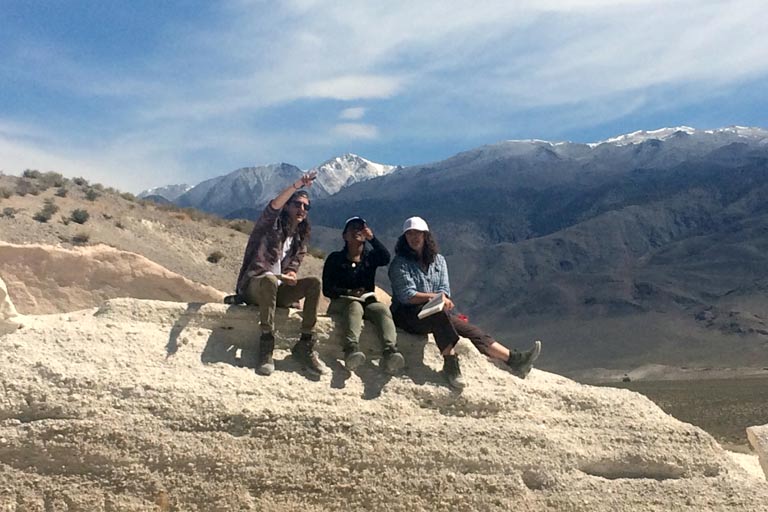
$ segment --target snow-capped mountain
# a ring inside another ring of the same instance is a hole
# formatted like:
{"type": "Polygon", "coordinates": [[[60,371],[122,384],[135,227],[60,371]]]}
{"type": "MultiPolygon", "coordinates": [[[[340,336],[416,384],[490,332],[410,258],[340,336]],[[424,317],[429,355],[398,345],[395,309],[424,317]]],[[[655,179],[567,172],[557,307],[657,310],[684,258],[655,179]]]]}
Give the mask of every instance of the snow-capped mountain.
{"type": "MultiPolygon", "coordinates": [[[[226,175],[204,181],[177,198],[174,202],[181,206],[189,206],[228,217],[252,218],[273,198],[289,184],[297,179],[305,172],[295,166],[285,163],[280,163],[262,166],[241,168],[226,175]]],[[[353,154],[346,154],[327,161],[311,169],[318,173],[315,183],[308,190],[310,197],[315,198],[327,197],[352,184],[388,174],[400,167],[375,163],[353,154]]]]}
{"type": "Polygon", "coordinates": [[[314,187],[321,189],[328,195],[333,195],[343,188],[358,182],[386,175],[396,170],[398,166],[375,163],[354,154],[349,153],[329,160],[309,171],[317,171],[318,176],[314,187]]]}
{"type": "Polygon", "coordinates": [[[139,193],[137,197],[142,199],[151,196],[161,196],[169,201],[173,201],[183,194],[190,190],[193,186],[185,184],[175,184],[173,185],[169,185],[147,189],[139,193]]]}
{"type": "Polygon", "coordinates": [[[680,126],[676,127],[667,127],[651,131],[641,130],[611,138],[595,143],[589,145],[594,146],[605,143],[617,145],[621,145],[638,144],[651,139],[660,140],[667,140],[674,136],[697,135],[708,135],[712,136],[727,135],[752,139],[761,139],[768,138],[768,133],[765,129],[759,128],[735,126],[726,127],[713,130],[699,130],[686,126],[680,126]]]}

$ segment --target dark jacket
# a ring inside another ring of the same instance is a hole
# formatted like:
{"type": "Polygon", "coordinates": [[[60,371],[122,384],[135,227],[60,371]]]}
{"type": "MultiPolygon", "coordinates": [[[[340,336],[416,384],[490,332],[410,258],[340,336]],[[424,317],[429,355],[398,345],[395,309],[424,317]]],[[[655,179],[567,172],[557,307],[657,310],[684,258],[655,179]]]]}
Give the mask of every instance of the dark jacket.
{"type": "MultiPolygon", "coordinates": [[[[268,272],[282,255],[282,247],[285,240],[284,227],[280,217],[281,210],[276,210],[268,204],[256,222],[247,244],[242,266],[238,277],[236,291],[241,296],[244,292],[250,279],[268,272]]],[[[292,271],[297,272],[307,251],[308,239],[304,240],[299,238],[299,234],[295,233],[290,249],[281,263],[282,272],[292,271]]]]}
{"type": "Polygon", "coordinates": [[[346,247],[342,250],[331,253],[326,259],[323,270],[322,282],[324,295],[332,299],[337,298],[341,295],[348,295],[352,289],[364,288],[367,292],[374,291],[375,283],[375,275],[377,267],[388,265],[390,258],[390,253],[378,239],[374,238],[370,241],[371,247],[365,246],[360,262],[355,264],[347,259],[346,247]]]}

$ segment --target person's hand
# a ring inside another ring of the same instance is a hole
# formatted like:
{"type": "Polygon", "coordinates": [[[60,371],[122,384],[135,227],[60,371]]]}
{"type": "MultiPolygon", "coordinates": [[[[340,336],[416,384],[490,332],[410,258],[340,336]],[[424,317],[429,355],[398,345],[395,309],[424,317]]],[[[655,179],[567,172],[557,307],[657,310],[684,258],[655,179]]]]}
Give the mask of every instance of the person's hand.
{"type": "Polygon", "coordinates": [[[284,284],[291,286],[295,286],[297,283],[297,277],[296,272],[292,271],[288,271],[282,274],[282,279],[281,279],[284,284]]]}
{"type": "Polygon", "coordinates": [[[363,238],[363,240],[368,241],[372,240],[374,237],[373,233],[369,226],[365,225],[365,226],[360,232],[360,234],[363,238]]]}
{"type": "Polygon", "coordinates": [[[364,288],[358,288],[356,289],[352,289],[351,291],[351,295],[357,297],[363,296],[362,295],[366,292],[364,288]]]}
{"type": "Polygon", "coordinates": [[[311,171],[311,172],[303,174],[302,177],[295,181],[292,187],[297,190],[303,187],[310,188],[317,175],[317,171],[311,171]]]}
{"type": "Polygon", "coordinates": [[[452,310],[455,306],[452,300],[446,295],[444,295],[444,309],[448,311],[452,310]]]}

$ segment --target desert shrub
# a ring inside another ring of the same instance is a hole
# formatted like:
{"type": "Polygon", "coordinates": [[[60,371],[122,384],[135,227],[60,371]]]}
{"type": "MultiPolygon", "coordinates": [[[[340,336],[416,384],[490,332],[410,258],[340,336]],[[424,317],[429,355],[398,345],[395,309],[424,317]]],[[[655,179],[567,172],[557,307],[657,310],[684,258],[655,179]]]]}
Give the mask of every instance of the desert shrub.
{"type": "Polygon", "coordinates": [[[85,198],[90,201],[94,201],[99,197],[102,195],[93,187],[92,188],[88,188],[85,193],[85,198]]]}
{"type": "Polygon", "coordinates": [[[85,178],[81,177],[76,177],[72,179],[73,183],[78,186],[87,186],[88,182],[85,178]]]}
{"type": "Polygon", "coordinates": [[[11,218],[15,218],[15,215],[19,210],[15,208],[9,207],[5,207],[2,212],[2,216],[5,217],[11,218]]]}
{"type": "Polygon", "coordinates": [[[16,189],[16,193],[20,196],[25,196],[28,194],[35,195],[39,195],[39,190],[37,186],[33,183],[27,179],[21,179],[17,182],[16,189]]]}
{"type": "Polygon", "coordinates": [[[33,217],[34,220],[43,223],[47,223],[47,222],[52,216],[52,214],[44,209],[41,209],[41,210],[34,214],[33,217]]]}
{"type": "Polygon", "coordinates": [[[96,183],[92,185],[92,188],[97,190],[101,192],[103,192],[105,191],[105,187],[100,183],[96,183]]]}
{"type": "Polygon", "coordinates": [[[308,253],[313,256],[321,259],[325,259],[326,255],[326,253],[318,247],[314,247],[310,246],[308,249],[308,253]]]}
{"type": "Polygon", "coordinates": [[[121,193],[120,196],[127,201],[133,202],[136,201],[136,196],[133,194],[129,192],[123,192],[125,193],[121,193]]]}
{"type": "Polygon", "coordinates": [[[87,210],[81,209],[76,209],[71,212],[70,217],[71,220],[79,224],[84,224],[91,217],[87,210]]]}
{"type": "Polygon", "coordinates": [[[102,217],[106,220],[110,220],[114,217],[110,214],[106,213],[102,213],[102,217]]]}
{"type": "Polygon", "coordinates": [[[66,197],[68,193],[68,189],[66,187],[62,186],[56,190],[55,195],[59,197],[66,197]]]}
{"type": "Polygon", "coordinates": [[[224,254],[220,251],[217,250],[210,253],[207,258],[207,261],[211,263],[216,263],[220,261],[220,260],[224,258],[224,254]]]}
{"type": "Polygon", "coordinates": [[[228,222],[228,227],[234,230],[242,233],[249,234],[252,232],[254,226],[254,222],[243,219],[236,219],[228,222]]]}
{"type": "Polygon", "coordinates": [[[38,179],[42,177],[42,173],[40,171],[31,169],[27,169],[22,172],[22,177],[32,179],[38,179]]]}
{"type": "Polygon", "coordinates": [[[82,232],[75,234],[71,239],[71,243],[74,245],[84,245],[88,243],[89,239],[89,234],[85,233],[86,232],[82,232]]]}
{"type": "Polygon", "coordinates": [[[13,195],[13,192],[10,190],[4,187],[0,188],[0,197],[7,199],[13,195]]]}
{"type": "Polygon", "coordinates": [[[35,220],[42,223],[46,223],[55,213],[59,211],[59,207],[54,203],[53,199],[46,199],[43,208],[34,215],[33,218],[35,220]]]}
{"type": "Polygon", "coordinates": [[[114,224],[118,229],[125,229],[125,225],[120,220],[116,220],[114,224]]]}
{"type": "Polygon", "coordinates": [[[67,180],[60,173],[52,172],[46,172],[40,177],[40,181],[48,187],[62,187],[66,184],[67,180]]]}

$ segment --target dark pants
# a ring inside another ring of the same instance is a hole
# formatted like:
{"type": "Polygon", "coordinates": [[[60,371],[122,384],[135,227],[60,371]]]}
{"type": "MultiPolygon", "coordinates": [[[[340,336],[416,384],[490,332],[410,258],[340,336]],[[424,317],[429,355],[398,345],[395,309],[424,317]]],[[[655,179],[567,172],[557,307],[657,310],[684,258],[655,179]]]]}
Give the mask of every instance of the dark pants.
{"type": "Polygon", "coordinates": [[[482,354],[488,355],[488,347],[497,341],[478,327],[465,321],[460,320],[455,316],[443,311],[422,319],[417,318],[421,306],[402,306],[392,308],[393,318],[396,326],[412,334],[433,334],[437,345],[441,353],[455,346],[460,337],[468,338],[482,354]]]}

